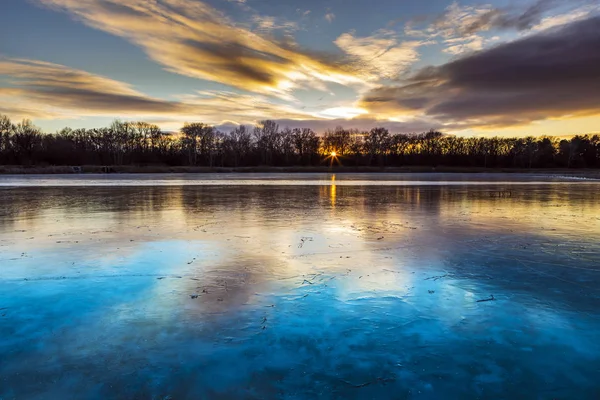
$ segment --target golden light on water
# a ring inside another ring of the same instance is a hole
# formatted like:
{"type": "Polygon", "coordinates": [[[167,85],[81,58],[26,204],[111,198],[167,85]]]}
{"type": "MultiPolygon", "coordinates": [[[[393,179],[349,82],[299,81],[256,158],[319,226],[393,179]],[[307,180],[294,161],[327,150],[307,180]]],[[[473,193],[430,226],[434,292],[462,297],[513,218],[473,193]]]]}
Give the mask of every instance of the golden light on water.
{"type": "MultiPolygon", "coordinates": [[[[331,207],[335,209],[337,193],[335,181],[336,181],[336,176],[334,173],[331,177],[330,194],[330,199],[331,207]]],[[[334,156],[332,151],[332,157],[336,157],[334,156]]]]}

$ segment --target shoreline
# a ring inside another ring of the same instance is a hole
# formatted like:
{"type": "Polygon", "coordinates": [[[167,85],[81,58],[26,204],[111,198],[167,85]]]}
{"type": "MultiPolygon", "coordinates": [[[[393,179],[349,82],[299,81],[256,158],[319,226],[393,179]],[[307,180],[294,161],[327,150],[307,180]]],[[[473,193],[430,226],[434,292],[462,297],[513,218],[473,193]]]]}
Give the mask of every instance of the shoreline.
{"type": "Polygon", "coordinates": [[[76,167],[66,166],[34,166],[30,167],[16,166],[0,166],[0,175],[42,175],[65,174],[141,174],[145,173],[160,174],[181,174],[236,173],[467,173],[471,174],[482,173],[509,173],[532,174],[563,175],[600,178],[600,170],[596,169],[537,168],[528,169],[518,168],[492,168],[470,167],[451,167],[443,166],[435,167],[415,166],[393,167],[360,167],[342,166],[328,167],[324,166],[310,167],[299,166],[295,167],[278,167],[268,166],[246,167],[222,167],[156,166],[80,166],[76,167]]]}

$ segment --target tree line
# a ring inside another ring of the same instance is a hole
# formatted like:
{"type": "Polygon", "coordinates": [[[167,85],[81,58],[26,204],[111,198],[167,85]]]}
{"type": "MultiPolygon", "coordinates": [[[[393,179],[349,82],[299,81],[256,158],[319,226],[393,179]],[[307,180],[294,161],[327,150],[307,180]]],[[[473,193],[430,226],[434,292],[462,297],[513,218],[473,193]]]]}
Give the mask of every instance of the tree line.
{"type": "Polygon", "coordinates": [[[600,168],[600,135],[576,135],[569,139],[550,137],[507,138],[501,137],[459,137],[434,131],[417,134],[394,134],[379,126],[366,132],[338,127],[319,135],[311,129],[280,127],[275,121],[265,120],[253,127],[240,126],[229,132],[222,132],[210,125],[199,123],[187,123],[177,132],[165,132],[156,125],[143,122],[113,122],[110,126],[96,129],[75,129],[65,128],[55,133],[44,133],[27,119],[15,124],[6,116],[0,115],[0,165],[145,165],[229,167],[258,166],[311,166],[326,165],[365,166],[445,166],[499,168],[600,168]]]}

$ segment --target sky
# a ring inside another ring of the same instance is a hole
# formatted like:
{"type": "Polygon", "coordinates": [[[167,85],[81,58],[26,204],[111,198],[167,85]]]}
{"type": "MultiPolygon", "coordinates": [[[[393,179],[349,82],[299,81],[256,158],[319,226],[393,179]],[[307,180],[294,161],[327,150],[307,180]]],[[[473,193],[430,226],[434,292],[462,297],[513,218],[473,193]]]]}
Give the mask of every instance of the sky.
{"type": "Polygon", "coordinates": [[[398,134],[436,129],[464,136],[568,135],[600,132],[600,0],[491,0],[487,1],[405,0],[2,0],[0,32],[0,112],[15,121],[27,118],[46,131],[56,131],[66,126],[91,128],[108,125],[115,119],[152,122],[167,130],[177,130],[186,122],[205,122],[226,130],[239,124],[253,124],[265,119],[274,119],[282,126],[311,128],[319,132],[338,126],[361,129],[383,126],[398,134]]]}

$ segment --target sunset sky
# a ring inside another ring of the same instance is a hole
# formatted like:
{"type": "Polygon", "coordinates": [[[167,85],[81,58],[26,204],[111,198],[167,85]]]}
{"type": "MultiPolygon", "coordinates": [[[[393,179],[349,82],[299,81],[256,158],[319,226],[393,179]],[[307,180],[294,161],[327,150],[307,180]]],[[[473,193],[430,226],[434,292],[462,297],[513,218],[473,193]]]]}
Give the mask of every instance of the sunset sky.
{"type": "Polygon", "coordinates": [[[0,112],[15,120],[30,118],[47,132],[65,127],[102,127],[115,119],[151,121],[168,130],[176,130],[185,122],[207,122],[225,129],[236,124],[251,124],[268,117],[290,127],[310,127],[319,132],[337,125],[359,129],[383,126],[394,132],[417,132],[433,129],[464,135],[564,135],[600,132],[600,0],[492,0],[485,2],[434,0],[84,0],[3,0],[0,6],[0,112]]]}

